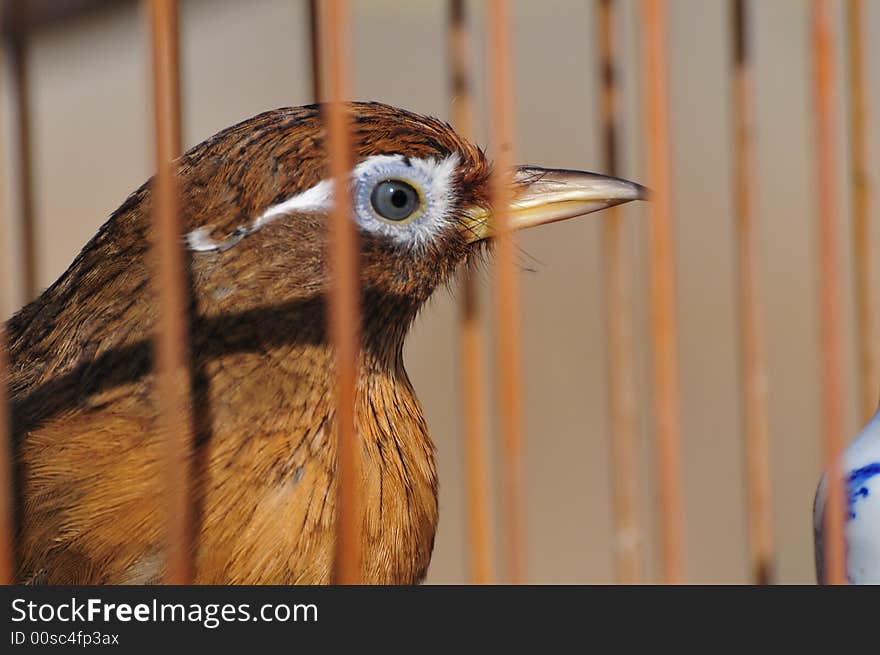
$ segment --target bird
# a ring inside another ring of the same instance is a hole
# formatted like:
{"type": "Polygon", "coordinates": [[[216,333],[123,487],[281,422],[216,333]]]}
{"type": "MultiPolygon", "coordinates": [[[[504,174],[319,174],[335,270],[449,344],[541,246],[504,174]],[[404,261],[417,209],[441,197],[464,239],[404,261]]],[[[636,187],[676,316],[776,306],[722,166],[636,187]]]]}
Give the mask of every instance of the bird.
{"type": "MultiPolygon", "coordinates": [[[[880,410],[878,410],[863,429],[842,453],[841,459],[846,507],[844,516],[845,568],[847,581],[851,584],[880,584],[880,410]]],[[[826,582],[823,557],[825,508],[827,500],[828,471],[820,477],[814,501],[813,516],[815,564],[817,581],[821,584],[826,582]]]]}
{"type": "MultiPolygon", "coordinates": [[[[196,584],[324,584],[332,582],[335,508],[336,438],[334,356],[326,325],[326,297],[330,284],[326,254],[328,223],[336,192],[328,162],[322,104],[269,110],[223,130],[187,151],[174,164],[189,288],[188,316],[192,374],[194,499],[193,580],[196,584]]],[[[158,432],[151,338],[157,321],[149,249],[154,192],[150,179],[120,205],[57,280],[7,322],[10,362],[9,384],[17,486],[17,581],[27,584],[155,584],[165,572],[162,447],[158,432]]],[[[437,288],[451,285],[456,269],[487,257],[497,228],[490,203],[492,165],[484,150],[458,135],[447,122],[376,102],[344,103],[351,130],[353,160],[347,187],[358,237],[362,320],[355,409],[356,431],[362,446],[361,580],[367,584],[419,584],[426,576],[439,517],[434,446],[418,399],[404,367],[402,349],[410,325],[437,288]]],[[[647,196],[645,187],[623,179],[574,170],[519,166],[511,172],[510,226],[514,230],[574,217],[647,196]]]]}

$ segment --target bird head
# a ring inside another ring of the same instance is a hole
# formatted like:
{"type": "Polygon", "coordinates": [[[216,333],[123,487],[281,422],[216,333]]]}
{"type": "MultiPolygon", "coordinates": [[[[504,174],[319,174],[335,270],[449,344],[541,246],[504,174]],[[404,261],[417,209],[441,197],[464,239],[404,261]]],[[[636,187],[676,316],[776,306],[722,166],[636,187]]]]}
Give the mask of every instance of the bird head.
{"type": "MultiPolygon", "coordinates": [[[[193,255],[196,286],[218,311],[225,305],[260,304],[306,300],[326,293],[331,280],[326,266],[329,217],[337,191],[329,169],[325,147],[326,133],[319,105],[267,112],[218,134],[189,152],[182,161],[183,210],[188,222],[187,243],[193,255]]],[[[441,121],[377,103],[354,103],[347,106],[353,137],[353,166],[345,192],[351,194],[352,217],[359,235],[361,283],[366,322],[375,310],[386,316],[396,314],[407,324],[439,284],[448,280],[457,266],[491,242],[496,229],[490,202],[491,165],[483,151],[441,121]]],[[[587,172],[520,166],[511,175],[510,225],[515,230],[574,217],[646,196],[644,188],[632,182],[587,172]]]]}

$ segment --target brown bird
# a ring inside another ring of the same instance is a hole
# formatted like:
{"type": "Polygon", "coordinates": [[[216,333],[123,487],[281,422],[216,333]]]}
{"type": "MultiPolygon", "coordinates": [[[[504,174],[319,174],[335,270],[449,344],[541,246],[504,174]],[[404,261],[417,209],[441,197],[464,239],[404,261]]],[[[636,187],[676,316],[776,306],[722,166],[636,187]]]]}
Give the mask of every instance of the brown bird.
{"type": "MultiPolygon", "coordinates": [[[[329,284],[325,257],[328,213],[335,196],[324,149],[325,133],[318,105],[269,111],[221,132],[182,155],[177,165],[191,285],[191,345],[193,362],[198,506],[194,559],[197,584],[329,583],[334,547],[335,432],[333,352],[327,336],[325,297],[329,284]]],[[[163,454],[156,426],[151,336],[157,318],[148,251],[152,198],[149,182],[127,198],[52,286],[7,322],[11,361],[10,383],[19,486],[19,581],[55,584],[140,584],[160,581],[163,571],[163,454]]],[[[354,141],[353,216],[359,232],[363,319],[356,407],[357,431],[363,442],[363,580],[368,583],[417,583],[424,578],[430,560],[438,514],[434,449],[420,406],[403,366],[402,349],[407,331],[428,297],[492,238],[488,164],[483,152],[442,122],[378,103],[350,104],[354,141]]],[[[576,216],[644,196],[644,189],[634,183],[584,172],[518,167],[513,178],[512,224],[525,227],[576,216]]]]}

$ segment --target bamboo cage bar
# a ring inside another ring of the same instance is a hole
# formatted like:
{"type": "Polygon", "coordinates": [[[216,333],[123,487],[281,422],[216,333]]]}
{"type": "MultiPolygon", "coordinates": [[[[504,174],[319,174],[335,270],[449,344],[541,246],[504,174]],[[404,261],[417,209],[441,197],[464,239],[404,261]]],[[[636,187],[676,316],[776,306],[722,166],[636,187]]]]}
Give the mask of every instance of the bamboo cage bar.
{"type": "MultiPolygon", "coordinates": [[[[12,585],[15,579],[15,546],[14,542],[15,526],[13,471],[14,454],[11,436],[8,390],[8,380],[9,364],[7,348],[7,339],[4,316],[0,321],[0,585],[12,585]]],[[[5,89],[3,76],[6,50],[0,41],[0,135],[5,136],[5,105],[2,90],[5,89]]],[[[6,153],[0,147],[0,207],[8,207],[6,168],[6,153]]],[[[9,243],[6,223],[0,220],[0,244],[9,243]]],[[[0,308],[5,312],[7,307],[6,288],[0,283],[0,308]]],[[[0,35],[4,34],[2,17],[0,15],[0,35]]],[[[0,138],[0,144],[6,143],[4,138],[0,138]]],[[[0,251],[0,263],[3,263],[2,254],[0,251]]]]}
{"type": "Polygon", "coordinates": [[[27,0],[13,0],[9,38],[10,70],[12,76],[15,124],[17,129],[16,152],[18,211],[18,227],[20,242],[21,292],[26,303],[36,298],[38,287],[38,261],[34,207],[34,174],[29,54],[30,24],[27,0]]]}
{"type": "MultiPolygon", "coordinates": [[[[468,266],[461,272],[460,281],[461,299],[459,325],[461,380],[461,397],[464,410],[465,466],[468,501],[467,507],[469,568],[471,581],[476,584],[489,584],[494,579],[490,522],[488,458],[488,429],[486,411],[486,369],[483,358],[485,347],[482,331],[483,315],[478,296],[475,272],[468,266]]],[[[458,132],[466,139],[473,139],[473,108],[472,77],[467,15],[464,0],[449,0],[449,46],[452,96],[452,121],[458,132]]]]}
{"type": "Polygon", "coordinates": [[[835,131],[834,92],[837,81],[831,8],[828,0],[813,0],[814,93],[817,152],[818,234],[820,275],[819,302],[821,336],[822,386],[822,416],[824,456],[828,477],[823,546],[825,581],[830,584],[845,584],[844,493],[840,460],[843,426],[841,302],[840,297],[839,232],[840,224],[836,170],[834,159],[836,144],[835,131]]]}
{"type": "Polygon", "coordinates": [[[734,141],[734,187],[735,231],[737,239],[737,272],[742,400],[749,539],[749,553],[752,581],[756,584],[771,584],[774,577],[774,547],[771,494],[770,445],[767,390],[767,372],[762,318],[763,312],[759,266],[758,240],[754,201],[755,138],[754,97],[748,0],[732,0],[733,60],[732,90],[734,141]]]}
{"type": "Polygon", "coordinates": [[[502,437],[503,508],[505,521],[504,538],[506,549],[506,575],[508,584],[523,583],[525,570],[524,519],[524,467],[522,422],[520,329],[519,320],[519,283],[515,257],[516,249],[509,216],[513,138],[512,113],[513,92],[510,65],[511,50],[509,35],[509,3],[505,0],[492,0],[488,7],[488,50],[491,108],[491,126],[490,141],[495,147],[491,191],[494,223],[496,227],[497,279],[495,316],[497,333],[497,377],[499,389],[500,411],[499,421],[502,437]]]}
{"type": "Polygon", "coordinates": [[[853,245],[859,384],[859,411],[861,420],[867,422],[876,411],[880,389],[880,355],[878,348],[873,256],[870,222],[873,201],[867,151],[870,138],[868,127],[869,108],[867,86],[868,73],[866,67],[864,33],[864,4],[862,0],[847,0],[846,11],[848,29],[847,58],[849,89],[851,181],[850,188],[853,212],[853,245]]]}
{"type": "Polygon", "coordinates": [[[187,584],[192,582],[194,573],[192,558],[194,533],[193,524],[191,454],[193,440],[188,328],[188,306],[184,254],[182,248],[180,210],[174,160],[181,154],[178,4],[176,0],[149,0],[146,8],[149,12],[152,41],[152,60],[156,173],[153,196],[154,226],[153,240],[154,276],[158,298],[158,320],[155,338],[156,366],[158,381],[158,417],[160,433],[165,441],[165,469],[167,496],[167,564],[165,579],[166,584],[187,584]]]}
{"type": "MultiPolygon", "coordinates": [[[[611,460],[613,472],[612,496],[614,524],[613,547],[617,579],[621,584],[637,584],[642,578],[637,500],[638,466],[635,441],[636,409],[632,331],[632,298],[628,273],[630,263],[625,251],[626,237],[623,213],[619,207],[607,208],[602,225],[602,250],[608,362],[607,366],[611,428],[611,460]]],[[[600,117],[602,128],[603,170],[610,175],[619,176],[620,93],[617,72],[617,43],[615,38],[618,4],[615,0],[599,0],[596,4],[597,40],[600,85],[600,117]]]]}
{"type": "MultiPolygon", "coordinates": [[[[13,585],[15,578],[15,546],[14,542],[15,524],[13,477],[13,449],[11,437],[7,382],[9,366],[5,323],[0,322],[0,585],[13,585]]],[[[0,297],[0,305],[5,307],[4,298],[0,297]]],[[[5,201],[5,197],[0,195],[0,199],[5,201]]]]}
{"type": "Polygon", "coordinates": [[[642,18],[644,30],[643,69],[647,150],[647,178],[652,194],[649,212],[651,335],[654,415],[656,438],[656,456],[663,580],[668,584],[679,584],[683,578],[684,552],[684,507],[682,494],[680,429],[675,308],[675,282],[672,217],[671,217],[667,64],[667,3],[663,0],[642,0],[642,18]]]}
{"type": "Polygon", "coordinates": [[[322,45],[321,60],[326,66],[323,72],[325,80],[327,140],[330,170],[337,191],[330,221],[329,257],[332,279],[328,311],[329,331],[336,355],[337,379],[337,468],[336,547],[334,571],[334,582],[338,584],[358,584],[361,580],[361,512],[360,495],[361,447],[355,427],[355,406],[359,351],[360,295],[359,286],[357,233],[351,218],[351,198],[347,190],[352,158],[349,121],[343,102],[349,95],[350,28],[349,7],[347,0],[328,0],[324,2],[320,28],[322,45]]]}
{"type": "Polygon", "coordinates": [[[308,12],[308,24],[310,43],[310,68],[312,95],[312,102],[317,103],[322,102],[321,73],[322,64],[321,61],[321,47],[319,27],[320,11],[319,0],[308,0],[307,10],[308,12]]]}

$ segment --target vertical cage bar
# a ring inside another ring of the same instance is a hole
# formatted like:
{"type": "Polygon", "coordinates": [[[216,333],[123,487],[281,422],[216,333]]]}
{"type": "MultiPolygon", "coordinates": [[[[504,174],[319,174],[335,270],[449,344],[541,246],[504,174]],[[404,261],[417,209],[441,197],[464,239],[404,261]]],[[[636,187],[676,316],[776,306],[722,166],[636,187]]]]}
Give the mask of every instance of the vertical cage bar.
{"type": "Polygon", "coordinates": [[[742,400],[749,535],[749,545],[752,579],[755,584],[771,584],[773,577],[774,546],[772,523],[769,427],[767,400],[767,376],[762,323],[763,306],[760,289],[758,238],[756,231],[754,205],[755,129],[751,42],[748,29],[748,0],[732,0],[733,48],[733,66],[732,89],[734,132],[734,203],[736,218],[740,351],[742,383],[742,400]]]}
{"type": "Polygon", "coordinates": [[[178,7],[177,0],[148,0],[152,42],[152,61],[156,173],[153,190],[154,231],[152,244],[158,305],[157,331],[154,338],[155,360],[158,383],[158,417],[159,429],[165,444],[165,460],[167,523],[167,564],[165,579],[166,584],[189,584],[193,578],[192,546],[194,537],[191,477],[192,415],[187,316],[188,301],[185,285],[185,265],[182,242],[175,160],[181,153],[178,7]]]}
{"type": "Polygon", "coordinates": [[[308,0],[308,21],[310,41],[311,87],[312,89],[312,102],[317,103],[321,102],[322,98],[322,91],[321,72],[322,68],[321,57],[321,46],[319,30],[319,17],[320,11],[319,4],[319,0],[308,0]]]}
{"type": "Polygon", "coordinates": [[[813,0],[814,94],[817,148],[818,214],[818,233],[820,278],[820,310],[822,377],[823,431],[824,456],[828,478],[824,533],[824,567],[826,583],[845,584],[844,492],[840,462],[843,426],[841,308],[840,298],[839,221],[836,169],[834,164],[835,134],[834,90],[836,82],[831,4],[826,0],[813,0]]]}
{"type": "Polygon", "coordinates": [[[361,516],[360,491],[361,449],[355,426],[355,407],[359,349],[359,286],[357,234],[351,218],[351,197],[346,191],[352,159],[349,121],[343,101],[349,94],[349,8],[347,0],[326,0],[321,21],[322,60],[326,63],[326,117],[329,166],[337,191],[330,222],[330,238],[329,249],[332,279],[328,313],[330,334],[336,355],[337,379],[337,469],[336,544],[334,582],[338,584],[356,584],[361,582],[361,516]]]}
{"type": "Polygon", "coordinates": [[[18,221],[20,237],[21,287],[25,303],[36,297],[38,286],[36,231],[34,208],[33,151],[32,137],[28,46],[30,32],[27,0],[13,0],[11,27],[9,35],[10,70],[14,89],[15,119],[18,133],[16,142],[18,215],[18,221]]]}
{"type": "Polygon", "coordinates": [[[491,182],[493,217],[497,232],[496,240],[497,258],[496,322],[498,334],[497,347],[497,372],[500,397],[500,426],[503,438],[503,486],[507,582],[517,584],[523,582],[525,565],[524,530],[524,472],[521,395],[521,366],[519,312],[519,281],[517,276],[514,239],[510,223],[509,210],[511,190],[512,145],[512,106],[513,98],[510,62],[511,52],[509,36],[509,3],[505,0],[490,0],[488,23],[488,50],[491,106],[491,141],[495,146],[495,166],[491,182]]]}
{"type": "Polygon", "coordinates": [[[662,567],[664,581],[668,584],[679,584],[683,577],[683,548],[684,510],[682,492],[676,333],[673,229],[671,216],[667,63],[667,5],[665,0],[642,0],[642,16],[644,31],[643,64],[646,102],[647,176],[653,195],[649,208],[651,327],[652,362],[659,509],[661,524],[662,567]]]}
{"type": "Polygon", "coordinates": [[[867,119],[869,115],[864,34],[864,3],[860,0],[849,0],[846,6],[848,27],[847,54],[849,84],[851,181],[851,192],[853,211],[853,243],[858,355],[860,414],[862,421],[868,421],[877,409],[880,386],[880,354],[878,350],[875,297],[870,226],[872,199],[867,151],[869,140],[867,119]]]}
{"type": "MultiPolygon", "coordinates": [[[[485,372],[483,357],[485,350],[482,333],[482,313],[479,301],[475,273],[469,266],[460,273],[461,302],[459,326],[462,397],[464,413],[465,461],[468,498],[469,567],[471,581],[476,584],[489,584],[493,578],[488,487],[488,457],[485,372]]],[[[453,123],[460,134],[467,139],[473,138],[473,106],[471,65],[465,0],[449,0],[449,50],[451,62],[452,110],[453,123]]]]}
{"type": "MultiPolygon", "coordinates": [[[[617,206],[607,210],[603,222],[602,243],[608,362],[608,378],[611,427],[611,458],[613,471],[614,549],[617,578],[622,584],[637,584],[641,578],[637,505],[637,462],[635,440],[636,415],[632,334],[631,297],[628,272],[629,264],[626,254],[623,213],[617,206]]],[[[617,46],[614,34],[618,3],[613,0],[598,0],[596,7],[598,59],[601,85],[600,102],[603,166],[608,174],[618,176],[620,116],[617,68],[617,46]]]]}
{"type": "MultiPolygon", "coordinates": [[[[8,375],[9,367],[5,321],[5,313],[7,306],[5,294],[6,289],[0,284],[0,331],[0,585],[12,585],[15,578],[15,550],[14,537],[15,527],[13,477],[13,460],[14,452],[12,446],[8,390],[8,375]]],[[[5,63],[4,58],[6,50],[3,40],[4,31],[3,16],[0,14],[0,137],[4,133],[6,129],[4,96],[2,92],[5,88],[3,77],[5,63]]],[[[6,171],[6,151],[0,146],[0,208],[8,207],[6,171]]],[[[9,243],[5,222],[0,219],[0,245],[9,243]]],[[[0,144],[5,143],[4,139],[0,138],[0,144]]],[[[0,262],[2,262],[2,251],[0,251],[0,262]]]]}
{"type": "MultiPolygon", "coordinates": [[[[13,496],[13,454],[8,398],[8,373],[9,367],[5,321],[0,321],[0,585],[12,585],[15,577],[14,537],[15,529],[13,496]]],[[[0,297],[0,306],[5,307],[4,298],[0,297]]],[[[0,287],[0,295],[4,291],[0,287]]],[[[6,201],[1,196],[0,201],[6,201]]]]}

